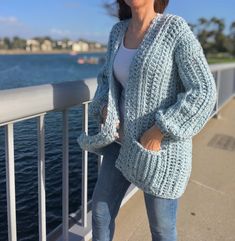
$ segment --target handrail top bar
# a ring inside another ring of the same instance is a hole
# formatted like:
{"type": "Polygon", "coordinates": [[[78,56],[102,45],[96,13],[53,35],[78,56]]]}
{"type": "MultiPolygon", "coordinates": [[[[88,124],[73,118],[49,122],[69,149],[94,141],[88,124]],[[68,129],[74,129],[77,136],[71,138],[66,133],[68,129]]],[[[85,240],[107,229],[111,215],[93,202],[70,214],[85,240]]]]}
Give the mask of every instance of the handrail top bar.
{"type": "Polygon", "coordinates": [[[0,90],[0,126],[5,125],[6,123],[31,116],[34,116],[46,112],[58,110],[62,110],[73,106],[80,105],[84,102],[89,101],[94,97],[95,91],[97,87],[97,82],[96,78],[87,78],[83,80],[68,81],[57,83],[37,85],[35,86],[24,87],[2,90],[0,90]]]}
{"type": "MultiPolygon", "coordinates": [[[[0,90],[0,126],[4,125],[9,122],[16,121],[16,120],[33,116],[46,112],[66,109],[76,105],[80,105],[84,102],[92,100],[94,96],[97,86],[97,77],[93,78],[87,78],[82,80],[68,81],[57,83],[48,84],[44,84],[33,86],[16,88],[3,90],[0,90]]],[[[227,69],[235,69],[235,63],[224,63],[220,64],[211,64],[210,68],[212,72],[219,71],[227,69]]]]}
{"type": "Polygon", "coordinates": [[[227,69],[231,69],[235,68],[235,62],[233,63],[223,63],[211,64],[209,65],[212,72],[217,71],[225,70],[227,69]]]}

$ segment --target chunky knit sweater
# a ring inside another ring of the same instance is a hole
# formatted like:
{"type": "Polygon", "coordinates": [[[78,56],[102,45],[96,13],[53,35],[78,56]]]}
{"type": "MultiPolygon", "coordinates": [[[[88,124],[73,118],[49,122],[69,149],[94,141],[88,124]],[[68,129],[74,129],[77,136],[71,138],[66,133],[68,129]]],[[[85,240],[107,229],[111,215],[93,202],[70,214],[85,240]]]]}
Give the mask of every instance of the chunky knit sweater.
{"type": "MultiPolygon", "coordinates": [[[[126,86],[125,96],[124,135],[119,154],[116,160],[115,165],[127,179],[145,192],[159,197],[173,199],[178,198],[184,193],[190,177],[192,165],[192,139],[204,126],[210,118],[216,102],[217,94],[215,81],[203,52],[202,46],[183,17],[169,13],[154,18],[147,30],[142,41],[133,57],[129,71],[129,76],[126,86]],[[142,134],[154,124],[159,127],[164,135],[161,144],[159,152],[146,149],[139,141],[142,134]]],[[[97,134],[88,136],[84,131],[77,139],[81,148],[97,154],[103,154],[105,147],[114,141],[117,137],[116,124],[120,117],[118,102],[121,90],[120,83],[114,80],[113,71],[113,61],[129,23],[130,18],[115,23],[110,32],[105,62],[97,77],[98,85],[96,92],[92,101],[89,105],[89,113],[100,123],[101,118],[100,109],[103,103],[108,103],[108,111],[106,121],[97,134]]]]}

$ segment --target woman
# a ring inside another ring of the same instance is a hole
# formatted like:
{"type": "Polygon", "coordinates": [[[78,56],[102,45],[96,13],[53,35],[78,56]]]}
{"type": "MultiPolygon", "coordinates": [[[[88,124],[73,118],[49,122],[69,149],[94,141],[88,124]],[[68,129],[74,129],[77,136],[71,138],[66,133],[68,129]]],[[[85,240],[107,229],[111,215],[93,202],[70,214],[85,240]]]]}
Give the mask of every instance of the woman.
{"type": "Polygon", "coordinates": [[[92,197],[92,227],[93,241],[109,241],[113,239],[116,217],[122,200],[131,182],[143,190],[151,234],[153,241],[177,241],[176,217],[179,199],[185,191],[191,173],[192,161],[192,137],[198,133],[208,121],[215,105],[217,95],[215,82],[203,52],[202,47],[184,18],[173,14],[163,14],[168,2],[167,0],[119,0],[119,22],[114,25],[110,33],[106,57],[106,61],[97,77],[98,85],[95,95],[89,106],[89,112],[99,123],[103,123],[100,130],[96,135],[90,136],[83,132],[77,140],[82,149],[98,154],[103,154],[103,159],[99,176],[92,197]]]}

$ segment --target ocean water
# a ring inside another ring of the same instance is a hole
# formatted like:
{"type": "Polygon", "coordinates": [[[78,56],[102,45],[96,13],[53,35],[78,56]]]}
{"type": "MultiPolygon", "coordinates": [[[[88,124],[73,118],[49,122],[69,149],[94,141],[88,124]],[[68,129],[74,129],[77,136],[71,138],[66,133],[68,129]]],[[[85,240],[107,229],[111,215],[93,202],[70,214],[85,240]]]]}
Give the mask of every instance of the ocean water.
{"type": "MultiPolygon", "coordinates": [[[[48,54],[44,55],[40,54],[30,55],[0,55],[0,89],[6,89],[67,81],[77,80],[85,78],[96,77],[102,64],[78,64],[77,59],[82,56],[103,57],[104,53],[90,53],[73,56],[66,54],[48,54]]],[[[23,241],[34,241],[38,240],[38,211],[37,152],[37,118],[14,123],[15,182],[16,186],[16,202],[17,236],[18,240],[23,241]]],[[[62,222],[62,130],[63,126],[62,119],[62,113],[58,112],[49,112],[45,118],[45,154],[46,161],[45,166],[46,178],[46,208],[47,234],[62,222]]],[[[81,161],[82,153],[80,148],[76,141],[77,136],[81,133],[82,107],[74,107],[69,110],[69,213],[74,212],[80,207],[81,203],[82,165],[81,161]]],[[[6,190],[5,147],[5,131],[4,127],[0,127],[0,241],[4,241],[8,240],[6,190]]],[[[88,172],[88,200],[90,200],[95,183],[97,179],[97,155],[89,153],[88,172]]],[[[89,132],[92,133],[97,131],[98,126],[89,118],[89,132]]]]}

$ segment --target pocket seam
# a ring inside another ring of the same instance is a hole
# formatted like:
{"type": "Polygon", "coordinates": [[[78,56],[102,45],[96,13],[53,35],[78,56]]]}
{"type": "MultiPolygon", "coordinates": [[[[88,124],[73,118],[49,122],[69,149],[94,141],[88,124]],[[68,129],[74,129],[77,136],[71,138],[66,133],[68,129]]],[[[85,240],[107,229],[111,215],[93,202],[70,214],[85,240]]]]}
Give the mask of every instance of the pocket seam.
{"type": "Polygon", "coordinates": [[[146,149],[139,141],[135,140],[133,142],[134,146],[135,145],[140,149],[143,151],[148,154],[155,155],[159,155],[167,150],[165,150],[165,149],[161,147],[160,150],[157,151],[151,150],[146,149]]]}

